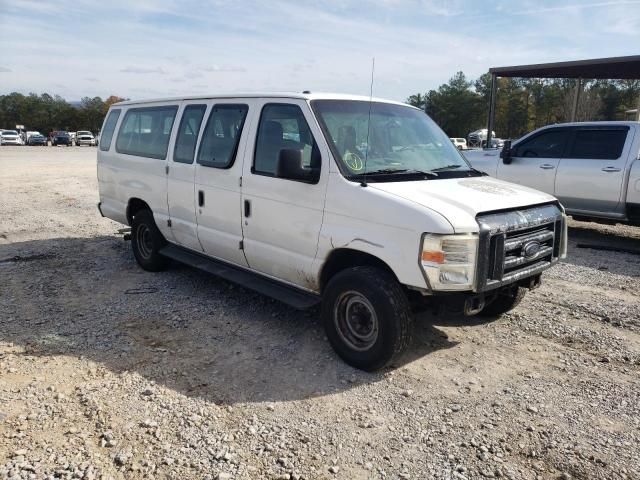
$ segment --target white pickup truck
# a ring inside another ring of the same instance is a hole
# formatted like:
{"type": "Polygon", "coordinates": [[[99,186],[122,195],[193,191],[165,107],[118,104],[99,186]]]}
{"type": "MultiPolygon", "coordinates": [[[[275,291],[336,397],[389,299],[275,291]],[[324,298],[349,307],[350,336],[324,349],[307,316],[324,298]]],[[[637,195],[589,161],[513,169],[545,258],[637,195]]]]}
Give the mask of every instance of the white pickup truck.
{"type": "Polygon", "coordinates": [[[468,150],[463,153],[474,168],[485,172],[493,177],[531,187],[551,194],[558,198],[568,213],[576,219],[626,223],[640,225],[640,122],[583,122],[551,125],[531,132],[513,143],[507,142],[502,149],[468,150]]]}

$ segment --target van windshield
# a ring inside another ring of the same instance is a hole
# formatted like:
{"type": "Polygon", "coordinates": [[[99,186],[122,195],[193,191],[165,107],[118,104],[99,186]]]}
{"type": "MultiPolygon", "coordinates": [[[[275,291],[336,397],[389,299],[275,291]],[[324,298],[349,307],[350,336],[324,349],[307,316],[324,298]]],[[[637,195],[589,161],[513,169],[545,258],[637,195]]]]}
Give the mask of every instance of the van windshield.
{"type": "Polygon", "coordinates": [[[382,181],[408,179],[417,175],[423,178],[446,178],[481,175],[471,167],[453,144],[447,135],[422,111],[407,106],[377,102],[346,100],[315,100],[311,102],[334,156],[338,161],[341,171],[348,179],[359,180],[366,174],[368,181],[382,181]]]}

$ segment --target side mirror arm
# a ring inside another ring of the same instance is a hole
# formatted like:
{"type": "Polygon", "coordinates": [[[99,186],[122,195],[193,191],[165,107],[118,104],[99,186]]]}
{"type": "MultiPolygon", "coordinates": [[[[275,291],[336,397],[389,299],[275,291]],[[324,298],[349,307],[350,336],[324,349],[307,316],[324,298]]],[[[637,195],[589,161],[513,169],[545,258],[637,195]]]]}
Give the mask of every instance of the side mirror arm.
{"type": "Polygon", "coordinates": [[[506,140],[500,153],[500,158],[502,158],[503,163],[506,164],[511,164],[512,162],[512,158],[513,152],[511,146],[511,142],[510,140],[506,140]]]}

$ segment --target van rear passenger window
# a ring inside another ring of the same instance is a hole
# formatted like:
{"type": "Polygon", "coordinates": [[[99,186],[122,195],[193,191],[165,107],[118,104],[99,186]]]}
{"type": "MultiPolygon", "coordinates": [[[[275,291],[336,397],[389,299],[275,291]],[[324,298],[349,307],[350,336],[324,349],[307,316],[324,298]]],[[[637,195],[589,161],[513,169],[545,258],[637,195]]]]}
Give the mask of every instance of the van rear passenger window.
{"type": "Polygon", "coordinates": [[[177,110],[177,106],[162,106],[160,107],[136,108],[127,111],[120,127],[116,143],[116,151],[120,153],[158,159],[166,159],[167,152],[171,131],[177,110]]]}
{"type": "Polygon", "coordinates": [[[199,147],[197,159],[197,163],[204,166],[220,168],[228,168],[232,166],[234,162],[240,137],[248,110],[248,105],[219,104],[214,106],[209,116],[199,147]]]}
{"type": "Polygon", "coordinates": [[[176,162],[191,164],[194,158],[197,140],[204,114],[206,110],[206,105],[189,105],[184,109],[177,135],[173,159],[176,162]]]}
{"type": "Polygon", "coordinates": [[[100,150],[105,151],[109,150],[114,131],[121,111],[120,109],[113,109],[109,114],[105,122],[101,135],[99,146],[100,150]]]}

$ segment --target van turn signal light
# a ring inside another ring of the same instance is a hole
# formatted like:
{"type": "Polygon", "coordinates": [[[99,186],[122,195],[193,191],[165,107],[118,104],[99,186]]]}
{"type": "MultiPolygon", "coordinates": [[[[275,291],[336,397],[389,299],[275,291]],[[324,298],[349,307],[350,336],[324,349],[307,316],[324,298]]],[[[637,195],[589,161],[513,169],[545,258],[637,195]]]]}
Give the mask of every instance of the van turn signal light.
{"type": "Polygon", "coordinates": [[[438,264],[443,264],[445,261],[445,253],[442,251],[422,251],[422,262],[428,262],[438,264]]]}

